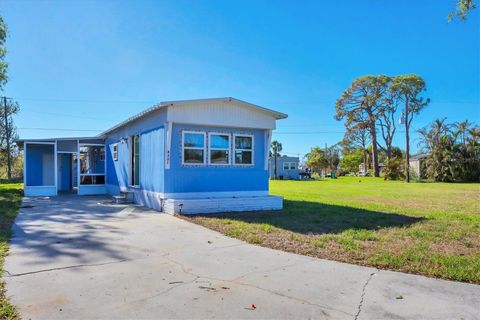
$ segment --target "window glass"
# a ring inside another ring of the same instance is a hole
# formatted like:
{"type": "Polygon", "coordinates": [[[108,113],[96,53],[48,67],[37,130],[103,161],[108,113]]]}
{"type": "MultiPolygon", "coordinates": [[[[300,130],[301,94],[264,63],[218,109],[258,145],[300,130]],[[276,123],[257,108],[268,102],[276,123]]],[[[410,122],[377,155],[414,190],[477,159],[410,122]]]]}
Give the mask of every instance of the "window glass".
{"type": "Polygon", "coordinates": [[[215,134],[211,134],[210,137],[210,148],[228,149],[229,147],[229,135],[223,135],[215,134]]]}
{"type": "Polygon", "coordinates": [[[118,144],[114,144],[113,147],[113,160],[116,161],[118,160],[118,144]]]}
{"type": "Polygon", "coordinates": [[[239,135],[235,136],[234,153],[234,164],[253,164],[253,136],[245,136],[239,135]]]}
{"type": "Polygon", "coordinates": [[[105,161],[101,154],[105,152],[104,146],[80,146],[80,174],[103,174],[105,171],[105,161]]]}
{"type": "Polygon", "coordinates": [[[295,162],[291,162],[290,165],[290,170],[296,170],[297,168],[296,163],[295,162]]]}
{"type": "Polygon", "coordinates": [[[184,163],[195,164],[200,164],[204,163],[204,150],[202,149],[189,149],[185,148],[184,151],[184,163]]]}
{"type": "Polygon", "coordinates": [[[210,155],[210,162],[214,164],[227,164],[229,163],[228,150],[211,150],[210,155]]]}
{"type": "Polygon", "coordinates": [[[132,185],[137,186],[139,185],[139,181],[140,159],[140,140],[139,135],[134,135],[136,136],[132,136],[132,185]]]}
{"type": "Polygon", "coordinates": [[[205,164],[205,138],[206,134],[202,132],[183,132],[183,164],[205,164]]]}
{"type": "Polygon", "coordinates": [[[223,134],[209,133],[209,164],[229,164],[230,162],[229,158],[230,138],[229,134],[223,134]]]}
{"type": "Polygon", "coordinates": [[[290,168],[290,164],[288,162],[284,162],[283,165],[283,170],[289,170],[290,168]]]}
{"type": "Polygon", "coordinates": [[[252,151],[235,151],[235,163],[238,164],[252,164],[252,151]]]}
{"type": "Polygon", "coordinates": [[[204,146],[204,134],[202,133],[184,133],[184,147],[190,147],[203,148],[204,146]]]}
{"type": "Polygon", "coordinates": [[[83,185],[101,185],[105,184],[105,176],[103,175],[81,175],[80,178],[80,184],[83,185]]]}
{"type": "Polygon", "coordinates": [[[238,149],[246,149],[251,150],[252,148],[252,137],[246,136],[236,136],[235,139],[235,148],[238,149]]]}

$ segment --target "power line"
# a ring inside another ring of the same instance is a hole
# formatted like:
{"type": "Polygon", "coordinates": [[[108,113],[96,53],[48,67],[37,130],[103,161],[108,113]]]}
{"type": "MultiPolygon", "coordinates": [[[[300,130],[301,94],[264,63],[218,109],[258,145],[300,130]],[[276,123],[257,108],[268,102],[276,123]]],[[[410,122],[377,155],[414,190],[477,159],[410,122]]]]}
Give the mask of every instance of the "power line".
{"type": "Polygon", "coordinates": [[[39,114],[43,114],[59,116],[75,118],[80,118],[94,120],[106,121],[110,121],[112,119],[101,118],[86,116],[77,115],[69,114],[59,113],[44,111],[39,111],[28,109],[26,109],[26,110],[22,108],[21,112],[30,112],[39,114]]]}
{"type": "Polygon", "coordinates": [[[94,132],[100,132],[104,130],[88,129],[78,129],[60,128],[47,128],[29,127],[20,127],[17,129],[26,130],[36,130],[55,131],[75,131],[94,132]]]}

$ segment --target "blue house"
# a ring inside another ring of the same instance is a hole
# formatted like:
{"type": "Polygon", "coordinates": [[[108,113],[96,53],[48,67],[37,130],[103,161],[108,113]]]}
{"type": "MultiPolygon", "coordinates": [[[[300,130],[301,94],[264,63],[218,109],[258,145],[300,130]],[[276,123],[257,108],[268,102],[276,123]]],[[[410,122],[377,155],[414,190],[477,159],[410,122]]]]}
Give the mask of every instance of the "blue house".
{"type": "Polygon", "coordinates": [[[268,157],[272,131],[276,126],[276,120],[283,119],[288,115],[233,98],[216,98],[195,100],[162,102],[138,114],[94,137],[38,139],[23,139],[18,142],[24,149],[24,191],[26,196],[54,196],[62,192],[75,193],[79,195],[109,194],[115,196],[125,195],[132,197],[134,202],[166,213],[203,213],[231,211],[266,210],[282,209],[283,198],[268,194],[268,157]]]}
{"type": "MultiPolygon", "coordinates": [[[[277,157],[277,179],[292,179],[296,180],[299,179],[299,172],[300,174],[299,166],[299,162],[300,162],[298,157],[291,157],[284,156],[280,157],[277,157]]],[[[270,179],[275,179],[275,165],[274,167],[275,160],[272,156],[269,160],[269,175],[270,179]]]]}

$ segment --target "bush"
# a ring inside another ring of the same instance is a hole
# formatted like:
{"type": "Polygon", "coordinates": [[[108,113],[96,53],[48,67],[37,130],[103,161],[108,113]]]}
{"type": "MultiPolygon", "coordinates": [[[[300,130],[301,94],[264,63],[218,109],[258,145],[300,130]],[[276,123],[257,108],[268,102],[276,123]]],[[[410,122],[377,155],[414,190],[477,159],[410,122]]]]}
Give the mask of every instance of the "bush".
{"type": "Polygon", "coordinates": [[[405,175],[403,170],[404,166],[404,161],[400,158],[395,157],[385,161],[384,174],[384,179],[387,180],[400,180],[405,179],[405,175]]]}

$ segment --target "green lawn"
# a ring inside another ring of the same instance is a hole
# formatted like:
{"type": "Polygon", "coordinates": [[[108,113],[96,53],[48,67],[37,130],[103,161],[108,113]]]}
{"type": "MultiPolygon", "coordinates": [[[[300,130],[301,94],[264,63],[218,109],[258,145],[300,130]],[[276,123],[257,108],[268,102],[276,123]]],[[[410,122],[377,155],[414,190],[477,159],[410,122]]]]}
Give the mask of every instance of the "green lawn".
{"type": "MultiPolygon", "coordinates": [[[[11,235],[11,226],[18,212],[20,205],[23,192],[22,185],[17,183],[18,184],[0,184],[0,269],[3,273],[3,266],[4,260],[8,252],[8,241],[11,235]]],[[[16,312],[14,307],[7,301],[5,294],[4,282],[0,279],[0,319],[14,319],[18,318],[18,314],[16,312]]]]}
{"type": "Polygon", "coordinates": [[[271,181],[270,192],[284,197],[284,209],[279,212],[250,212],[184,217],[186,219],[248,242],[285,251],[334,260],[466,282],[480,283],[480,184],[407,183],[371,178],[342,177],[336,180],[304,181],[271,181]]]}

